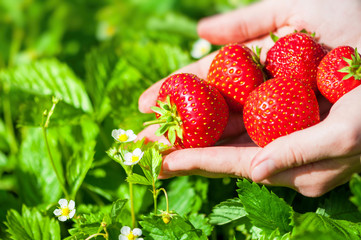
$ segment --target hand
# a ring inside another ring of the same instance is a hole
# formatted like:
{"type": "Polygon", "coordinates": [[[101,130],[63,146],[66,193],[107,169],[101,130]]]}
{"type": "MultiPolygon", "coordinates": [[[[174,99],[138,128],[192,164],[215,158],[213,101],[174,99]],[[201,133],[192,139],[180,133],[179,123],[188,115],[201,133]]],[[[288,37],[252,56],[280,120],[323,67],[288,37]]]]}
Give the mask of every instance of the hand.
{"type": "MultiPolygon", "coordinates": [[[[277,139],[263,149],[256,146],[249,138],[244,128],[241,116],[232,116],[223,139],[234,138],[220,146],[198,149],[188,149],[173,151],[164,158],[161,177],[169,177],[182,175],[195,174],[211,177],[220,177],[227,176],[251,178],[256,181],[268,184],[291,187],[307,196],[319,196],[348,180],[352,173],[361,171],[360,163],[361,143],[361,123],[360,119],[361,99],[361,88],[358,87],[342,98],[330,109],[330,104],[320,96],[320,107],[321,113],[327,116],[321,123],[307,129],[277,139]]],[[[325,43],[332,48],[337,46],[346,44],[357,47],[361,42],[361,30],[356,26],[361,17],[361,2],[356,0],[339,1],[323,0],[314,1],[308,0],[266,0],[246,8],[242,8],[226,14],[209,17],[200,21],[198,28],[199,35],[215,44],[226,44],[232,42],[243,42],[250,46],[260,46],[263,50],[262,60],[273,43],[268,35],[271,30],[278,36],[282,36],[296,30],[306,29],[315,33],[321,43],[325,43]]],[[[205,78],[210,64],[216,53],[212,54],[196,62],[177,71],[197,74],[200,78],[205,78]]],[[[143,93],[139,100],[139,109],[143,112],[150,112],[150,106],[154,106],[158,92],[163,79],[143,93]]],[[[151,140],[159,139],[154,136],[154,126],[141,132],[139,137],[146,137],[151,140]]],[[[164,137],[160,141],[166,141],[164,137]]]]}

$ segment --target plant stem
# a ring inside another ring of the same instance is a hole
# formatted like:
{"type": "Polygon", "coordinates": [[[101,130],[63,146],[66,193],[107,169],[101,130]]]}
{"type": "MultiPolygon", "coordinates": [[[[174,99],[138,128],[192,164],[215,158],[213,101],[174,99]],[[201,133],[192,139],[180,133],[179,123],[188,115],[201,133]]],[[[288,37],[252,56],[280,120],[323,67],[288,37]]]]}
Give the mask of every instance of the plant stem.
{"type": "Polygon", "coordinates": [[[47,134],[47,130],[44,126],[43,129],[43,133],[45,141],[45,142],[49,156],[51,164],[53,168],[57,178],[59,182],[63,192],[67,200],[68,198],[69,200],[69,194],[66,189],[63,182],[61,177],[55,165],[52,155],[50,147],[48,141],[47,134]]]}
{"type": "Polygon", "coordinates": [[[133,185],[130,181],[129,183],[129,186],[130,200],[131,215],[132,221],[132,228],[135,228],[136,226],[135,212],[134,209],[134,202],[133,189],[133,185]]]}
{"type": "Polygon", "coordinates": [[[154,207],[154,214],[157,214],[157,201],[158,191],[155,187],[155,183],[153,180],[153,189],[152,194],[153,192],[154,207]]]}
{"type": "Polygon", "coordinates": [[[45,111],[44,114],[44,118],[46,115],[46,119],[44,123],[43,121],[42,127],[45,143],[48,153],[50,161],[57,178],[59,183],[66,198],[69,199],[69,194],[66,189],[65,184],[62,178],[55,165],[55,163],[52,155],[50,146],[48,140],[47,133],[47,129],[49,125],[50,121],[50,119],[55,109],[56,104],[60,101],[58,100],[60,99],[53,97],[52,102],[53,100],[53,104],[49,112],[45,111]]]}
{"type": "Polygon", "coordinates": [[[163,188],[158,189],[162,191],[163,191],[166,199],[166,212],[169,212],[169,202],[167,193],[165,189],[163,188]]]}

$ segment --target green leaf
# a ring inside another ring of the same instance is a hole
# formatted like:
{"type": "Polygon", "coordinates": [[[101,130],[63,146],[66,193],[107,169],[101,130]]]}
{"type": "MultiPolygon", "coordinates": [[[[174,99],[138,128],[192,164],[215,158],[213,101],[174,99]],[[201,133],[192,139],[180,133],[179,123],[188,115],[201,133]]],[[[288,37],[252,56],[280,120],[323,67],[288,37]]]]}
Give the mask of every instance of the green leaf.
{"type": "Polygon", "coordinates": [[[337,188],[327,194],[327,197],[324,202],[317,210],[316,213],[334,219],[346,220],[354,222],[359,222],[361,219],[361,213],[357,209],[357,208],[353,203],[349,201],[350,196],[350,192],[348,188],[344,187],[340,188],[337,188]]]}
{"type": "Polygon", "coordinates": [[[92,164],[94,155],[94,149],[96,142],[92,140],[91,142],[87,142],[83,145],[79,145],[75,151],[72,157],[68,160],[67,165],[66,177],[68,185],[70,186],[70,193],[73,199],[74,199],[76,195],[88,172],[92,164]]]}
{"type": "Polygon", "coordinates": [[[101,113],[107,109],[103,109],[105,105],[109,105],[107,96],[105,95],[108,82],[110,81],[114,70],[119,59],[114,49],[117,46],[112,45],[108,45],[99,47],[93,49],[86,55],[85,60],[86,77],[85,80],[86,85],[85,86],[94,104],[95,110],[96,112],[101,113]]]}
{"type": "Polygon", "coordinates": [[[266,231],[274,231],[275,229],[279,229],[281,235],[290,231],[291,231],[292,227],[290,225],[291,221],[291,217],[293,213],[292,207],[288,205],[285,201],[273,193],[268,191],[265,186],[260,187],[255,183],[250,183],[247,179],[237,181],[238,191],[239,197],[248,215],[246,216],[251,220],[254,225],[266,231]]]}
{"type": "MultiPolygon", "coordinates": [[[[170,210],[174,210],[180,214],[180,215],[185,216],[190,213],[199,211],[208,198],[208,191],[209,183],[207,179],[202,177],[194,176],[182,176],[184,177],[179,177],[171,181],[167,187],[167,191],[169,200],[169,206],[170,210]]],[[[165,198],[161,196],[159,204],[159,209],[166,209],[165,198]]]]}
{"type": "Polygon", "coordinates": [[[354,204],[355,204],[358,209],[359,212],[361,212],[361,178],[358,174],[354,174],[351,179],[350,182],[350,189],[353,195],[350,199],[350,201],[354,204]]]}
{"type": "Polygon", "coordinates": [[[229,199],[213,207],[212,212],[209,217],[210,218],[210,222],[211,224],[222,225],[235,221],[248,215],[244,208],[239,198],[234,198],[236,199],[229,199]]]}
{"type": "Polygon", "coordinates": [[[119,199],[114,202],[113,203],[111,209],[110,216],[113,222],[116,222],[118,219],[124,207],[127,202],[127,199],[119,199]]]}
{"type": "Polygon", "coordinates": [[[142,167],[143,173],[144,171],[145,176],[148,180],[151,183],[156,181],[159,175],[161,167],[162,160],[162,156],[158,150],[156,148],[152,147],[153,148],[148,148],[145,152],[143,157],[141,161],[142,167]]]}
{"type": "MultiPolygon", "coordinates": [[[[49,110],[52,106],[52,97],[48,96],[33,96],[29,94],[20,93],[22,96],[22,100],[19,106],[19,111],[20,115],[17,122],[17,126],[41,126],[43,123],[43,114],[45,110],[49,110]]],[[[71,124],[77,124],[80,122],[80,118],[85,115],[84,111],[73,106],[63,101],[59,101],[56,106],[55,110],[51,118],[49,127],[71,124]]],[[[19,90],[18,92],[14,92],[14,94],[19,94],[19,90]]]]}
{"type": "Polygon", "coordinates": [[[0,71],[0,78],[10,84],[10,87],[35,95],[50,96],[55,96],[61,99],[65,102],[77,108],[81,109],[85,112],[92,112],[92,106],[84,87],[82,83],[68,66],[54,59],[47,59],[45,60],[41,60],[27,65],[23,65],[10,69],[0,71]]]}
{"type": "MultiPolygon", "coordinates": [[[[29,207],[43,203],[53,203],[58,201],[61,195],[61,188],[49,158],[48,152],[46,148],[44,136],[41,128],[22,128],[23,136],[23,140],[20,147],[18,162],[16,168],[16,175],[18,182],[19,194],[24,203],[26,203],[29,207]]],[[[48,129],[48,134],[49,143],[54,161],[57,169],[63,182],[65,182],[63,176],[63,171],[61,163],[61,153],[57,150],[56,135],[56,129],[48,129]]]]}
{"type": "Polygon", "coordinates": [[[46,240],[61,240],[60,229],[58,221],[55,217],[51,218],[44,216],[35,208],[30,209],[23,205],[21,215],[16,211],[12,209],[8,211],[5,224],[7,226],[7,230],[10,234],[12,239],[17,240],[35,240],[39,239],[46,240]]]}
{"type": "Polygon", "coordinates": [[[196,229],[200,229],[206,234],[204,235],[210,236],[212,232],[213,228],[213,227],[210,223],[208,218],[203,214],[192,213],[189,217],[189,220],[196,229]]]}
{"type": "Polygon", "coordinates": [[[149,216],[144,217],[142,221],[139,222],[142,227],[143,233],[146,239],[167,240],[182,239],[202,239],[206,240],[207,238],[205,234],[200,230],[195,229],[193,225],[188,221],[178,215],[174,216],[168,224],[165,224],[160,216],[156,216],[152,214],[149,216]]]}
{"type": "Polygon", "coordinates": [[[150,181],[145,177],[141,175],[134,173],[131,175],[130,175],[125,179],[129,182],[135,184],[148,185],[152,185],[152,182],[150,181]]]}
{"type": "Polygon", "coordinates": [[[294,225],[293,234],[296,236],[301,235],[305,232],[314,232],[312,231],[330,233],[337,237],[333,239],[349,239],[347,240],[360,239],[361,237],[361,224],[343,220],[338,220],[330,218],[311,212],[303,214],[296,214],[293,219],[294,219],[294,225]]]}

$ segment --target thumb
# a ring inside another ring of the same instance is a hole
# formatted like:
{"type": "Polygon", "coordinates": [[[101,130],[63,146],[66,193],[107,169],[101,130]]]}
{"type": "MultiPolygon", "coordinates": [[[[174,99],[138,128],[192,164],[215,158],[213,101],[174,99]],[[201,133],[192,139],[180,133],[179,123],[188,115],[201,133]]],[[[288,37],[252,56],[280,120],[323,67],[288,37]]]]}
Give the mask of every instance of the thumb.
{"type": "Polygon", "coordinates": [[[200,37],[206,39],[214,44],[225,44],[237,42],[242,42],[259,37],[277,29],[285,25],[290,11],[289,10],[292,6],[291,1],[279,0],[268,0],[253,4],[247,7],[238,9],[224,14],[221,14],[205,18],[200,21],[198,25],[198,33],[200,37]]]}

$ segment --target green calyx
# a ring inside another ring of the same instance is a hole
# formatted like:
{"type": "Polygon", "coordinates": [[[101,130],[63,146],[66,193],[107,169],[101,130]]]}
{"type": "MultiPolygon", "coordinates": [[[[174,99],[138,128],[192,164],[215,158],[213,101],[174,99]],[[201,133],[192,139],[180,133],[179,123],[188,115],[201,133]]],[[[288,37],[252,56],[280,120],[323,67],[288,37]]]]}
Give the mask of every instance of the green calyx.
{"type": "Polygon", "coordinates": [[[165,135],[163,134],[167,133],[167,137],[170,142],[172,145],[175,143],[176,137],[183,139],[182,121],[178,114],[178,113],[177,109],[175,105],[171,104],[170,100],[170,96],[168,95],[166,99],[166,103],[158,100],[157,102],[159,106],[154,106],[150,108],[156,113],[160,115],[158,119],[144,123],[145,126],[147,126],[155,124],[160,124],[160,126],[155,133],[158,136],[165,135]]]}
{"type": "Polygon", "coordinates": [[[346,61],[348,65],[348,66],[345,67],[339,70],[339,72],[346,73],[348,74],[344,76],[342,80],[344,80],[354,77],[355,80],[361,80],[361,59],[359,54],[358,53],[357,48],[355,48],[355,50],[354,54],[351,55],[351,59],[350,59],[343,57],[344,61],[346,61]]]}
{"type": "Polygon", "coordinates": [[[263,77],[263,81],[264,83],[267,79],[267,75],[266,75],[264,70],[265,66],[261,63],[260,57],[262,48],[261,48],[257,46],[253,47],[252,48],[252,52],[255,54],[252,56],[252,60],[257,64],[257,66],[261,69],[263,77]]]}

